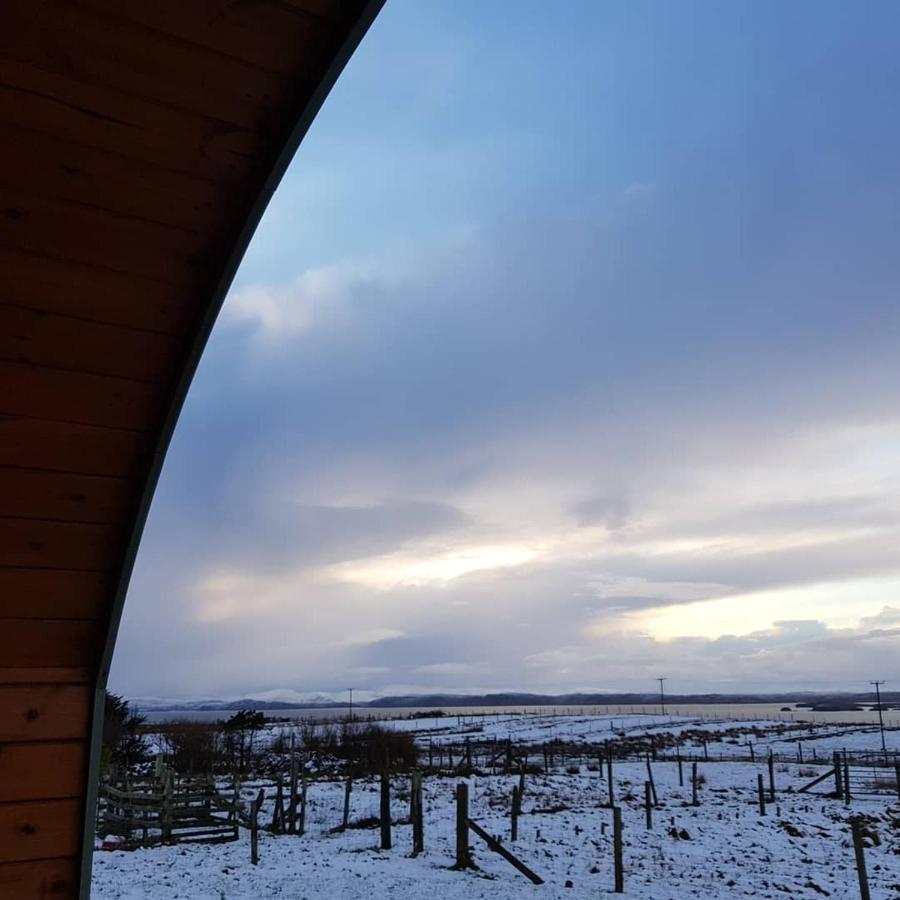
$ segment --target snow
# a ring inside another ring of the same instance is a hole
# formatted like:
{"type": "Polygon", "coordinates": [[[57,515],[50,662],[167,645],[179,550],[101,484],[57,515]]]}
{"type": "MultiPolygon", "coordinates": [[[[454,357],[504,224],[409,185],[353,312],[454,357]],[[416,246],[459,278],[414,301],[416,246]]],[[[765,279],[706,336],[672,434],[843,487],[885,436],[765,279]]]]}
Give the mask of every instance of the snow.
{"type": "MultiPolygon", "coordinates": [[[[378,850],[378,828],[329,833],[340,822],[344,787],[339,780],[310,782],[306,836],[260,834],[260,865],[250,866],[248,832],[237,842],[218,845],[182,845],[135,851],[97,851],[92,896],[100,900],[300,898],[445,898],[449,900],[533,898],[583,898],[613,895],[611,813],[606,804],[605,773],[584,764],[575,775],[560,769],[546,775],[528,775],[517,842],[509,843],[509,798],[517,777],[483,775],[470,777],[470,815],[547,882],[536,887],[472,835],[471,841],[479,871],[454,872],[454,793],[458,778],[428,777],[424,781],[425,853],[411,859],[408,778],[393,778],[394,849],[378,850]]],[[[646,766],[639,762],[615,762],[615,788],[624,823],[625,897],[646,900],[731,897],[783,898],[787,896],[851,898],[859,895],[848,817],[864,813],[879,841],[865,850],[872,898],[900,897],[900,805],[895,794],[853,799],[850,807],[823,794],[798,794],[797,789],[826,768],[784,762],[776,765],[777,800],[762,818],[758,812],[757,773],[768,779],[766,764],[713,760],[698,764],[703,780],[699,807],[692,806],[688,765],[681,787],[676,762],[654,762],[653,773],[661,806],[654,811],[654,830],[645,830],[643,801],[646,766]]],[[[640,733],[699,728],[713,738],[735,727],[757,732],[758,746],[784,747],[786,755],[797,752],[795,732],[778,735],[785,722],[704,722],[645,716],[605,718],[600,716],[532,717],[511,716],[488,723],[477,737],[510,735],[516,743],[572,739],[593,747],[614,732],[640,733]]],[[[826,756],[831,748],[880,749],[878,730],[818,727],[812,735],[826,756]]],[[[453,719],[394,720],[393,727],[419,732],[419,742],[459,740],[474,723],[453,719]]],[[[372,780],[353,784],[352,822],[378,815],[378,785],[372,780]]],[[[245,800],[264,787],[269,800],[259,818],[264,824],[271,816],[272,783],[244,784],[245,800]]],[[[896,747],[898,732],[887,732],[896,747]]],[[[734,752],[736,745],[716,744],[734,752]]]]}

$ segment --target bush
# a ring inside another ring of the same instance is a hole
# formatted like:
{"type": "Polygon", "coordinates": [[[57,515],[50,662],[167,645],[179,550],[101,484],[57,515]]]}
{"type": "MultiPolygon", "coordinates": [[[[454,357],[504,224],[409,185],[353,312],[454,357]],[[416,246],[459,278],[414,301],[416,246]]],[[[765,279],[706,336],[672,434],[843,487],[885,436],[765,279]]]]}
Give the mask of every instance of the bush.
{"type": "Polygon", "coordinates": [[[418,751],[413,734],[393,730],[379,725],[371,724],[360,727],[347,726],[342,730],[336,755],[346,760],[351,771],[358,775],[371,775],[383,771],[386,762],[393,768],[414,768],[418,761],[418,751]]]}
{"type": "Polygon", "coordinates": [[[201,773],[212,773],[221,764],[223,757],[218,725],[199,722],[179,721],[161,724],[159,728],[159,734],[173,768],[180,773],[196,772],[201,773]]]}

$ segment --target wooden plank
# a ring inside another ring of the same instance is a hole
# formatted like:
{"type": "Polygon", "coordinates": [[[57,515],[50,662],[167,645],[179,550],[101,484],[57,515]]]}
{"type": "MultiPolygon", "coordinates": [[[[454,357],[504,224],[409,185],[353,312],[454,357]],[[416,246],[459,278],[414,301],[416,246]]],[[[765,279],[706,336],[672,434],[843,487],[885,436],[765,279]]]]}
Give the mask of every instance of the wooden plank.
{"type": "Polygon", "coordinates": [[[164,395],[160,387],[141,382],[83,373],[78,373],[0,361],[0,416],[4,413],[114,428],[128,428],[140,431],[154,431],[161,423],[164,395]]]}
{"type": "Polygon", "coordinates": [[[95,523],[122,523],[129,522],[136,508],[140,484],[130,479],[53,472],[0,465],[0,516],[48,519],[95,523]]]}
{"type": "Polygon", "coordinates": [[[67,620],[25,618],[21,619],[0,619],[0,659],[5,667],[16,668],[43,667],[78,667],[95,665],[98,658],[102,637],[103,626],[99,621],[73,619],[67,620]]]}
{"type": "Polygon", "coordinates": [[[169,335],[84,320],[0,302],[0,359],[152,382],[170,382],[172,374],[184,355],[183,340],[169,335]]]}
{"type": "Polygon", "coordinates": [[[91,690],[88,686],[65,684],[44,685],[17,685],[0,687],[0,741],[40,741],[81,739],[88,737],[91,706],[90,700],[91,690]]]}
{"type": "Polygon", "coordinates": [[[485,841],[490,849],[500,855],[536,885],[544,884],[543,880],[509,851],[498,841],[494,839],[491,835],[479,826],[475,821],[467,819],[468,828],[485,841]]]}
{"type": "Polygon", "coordinates": [[[90,205],[149,221],[207,231],[210,235],[235,230],[248,203],[239,192],[227,191],[209,180],[181,174],[145,161],[124,158],[117,154],[64,140],[58,136],[16,127],[7,122],[4,126],[5,139],[0,145],[0,184],[16,187],[26,184],[35,196],[53,197],[90,205]]]}
{"type": "Polygon", "coordinates": [[[78,685],[16,685],[12,686],[0,686],[0,742],[11,742],[86,739],[89,731],[91,706],[90,699],[91,687],[78,685]]]}
{"type": "Polygon", "coordinates": [[[9,898],[16,900],[66,900],[77,896],[78,884],[78,860],[73,857],[50,858],[37,861],[0,864],[0,897],[9,898]]]}
{"type": "Polygon", "coordinates": [[[0,34],[0,54],[88,83],[113,85],[126,93],[231,124],[271,132],[278,124],[277,114],[296,89],[298,76],[308,60],[295,51],[291,80],[238,59],[218,54],[122,19],[115,19],[76,5],[69,0],[6,0],[4,7],[5,28],[0,34]]]}
{"type": "Polygon", "coordinates": [[[85,205],[30,196],[5,188],[4,193],[4,209],[0,219],[0,244],[47,257],[79,261],[125,273],[155,278],[192,289],[210,286],[213,274],[215,247],[209,243],[208,235],[172,226],[139,220],[85,205]]]}
{"type": "Polygon", "coordinates": [[[93,572],[112,572],[119,561],[119,555],[127,536],[124,529],[116,525],[56,522],[44,520],[9,518],[0,517],[0,566],[63,569],[93,572]]]}
{"type": "Polygon", "coordinates": [[[114,585],[114,580],[111,576],[100,573],[35,569],[0,569],[0,618],[44,618],[103,619],[114,585]]]}
{"type": "Polygon", "coordinates": [[[0,667],[0,685],[12,686],[19,685],[34,685],[39,684],[58,685],[63,684],[68,685],[93,684],[96,674],[96,667],[42,667],[14,668],[0,667]]]}
{"type": "MultiPolygon", "coordinates": [[[[189,5],[176,0],[156,0],[152,4],[139,0],[85,0],[83,5],[132,22],[227,56],[242,60],[267,71],[279,72],[291,76],[305,60],[322,58],[333,50],[329,43],[334,31],[312,17],[301,15],[273,0],[259,0],[251,4],[238,4],[224,0],[194,0],[189,5]]],[[[356,17],[361,7],[360,3],[344,1],[345,22],[356,17]]]]}
{"type": "Polygon", "coordinates": [[[196,295],[181,286],[154,279],[117,272],[105,266],[94,266],[80,261],[51,258],[35,253],[0,246],[0,264],[5,276],[0,282],[0,299],[14,305],[75,316],[84,319],[180,336],[190,332],[197,317],[196,295]]]}
{"type": "Polygon", "coordinates": [[[40,859],[50,857],[73,856],[79,851],[81,832],[81,801],[76,799],[0,804],[0,863],[40,859]]]}
{"type": "Polygon", "coordinates": [[[29,743],[18,744],[14,743],[0,744],[0,802],[80,797],[86,775],[88,755],[88,745],[86,741],[77,742],[29,743]]]}
{"type": "Polygon", "coordinates": [[[10,122],[20,127],[57,135],[72,142],[113,152],[127,158],[146,161],[184,173],[245,188],[261,178],[260,174],[271,161],[271,150],[265,136],[253,130],[186,113],[126,95],[112,88],[84,84],[60,75],[0,57],[0,120],[10,122]]]}
{"type": "Polygon", "coordinates": [[[0,414],[0,465],[45,469],[128,478],[140,477],[146,472],[150,458],[150,436],[133,431],[0,414]]]}

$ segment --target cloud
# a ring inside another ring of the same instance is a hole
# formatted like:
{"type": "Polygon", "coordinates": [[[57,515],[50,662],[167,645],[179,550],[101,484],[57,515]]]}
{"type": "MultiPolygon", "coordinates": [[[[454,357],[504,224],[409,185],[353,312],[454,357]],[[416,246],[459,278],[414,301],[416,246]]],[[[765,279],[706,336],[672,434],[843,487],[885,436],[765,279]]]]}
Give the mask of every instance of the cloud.
{"type": "MultiPolygon", "coordinates": [[[[352,633],[338,640],[331,643],[331,647],[344,648],[364,647],[403,637],[405,633],[399,629],[383,628],[375,628],[365,631],[352,633]]],[[[380,671],[383,667],[361,667],[365,669],[380,671]]]]}
{"type": "MultiPolygon", "coordinates": [[[[502,685],[638,684],[664,670],[693,686],[736,679],[809,681],[827,660],[830,679],[858,680],[896,648],[900,528],[900,313],[895,242],[900,133],[870,86],[891,84],[892,46],[849,68],[822,67],[820,48],[845,40],[822,16],[791,54],[773,52],[761,28],[749,57],[718,18],[698,45],[691,21],[665,20],[681,39],[648,66],[646,33],[663,40],[656,17],[622,17],[540,48],[567,47],[565,65],[534,66],[531,52],[504,57],[499,70],[470,66],[476,38],[449,7],[438,16],[407,3],[394,19],[434,43],[386,41],[352,81],[344,77],[273,203],[199,368],[161,479],[132,584],[114,673],[121,690],[160,693],[236,693],[256,688],[334,689],[353,679],[362,690],[414,684],[502,685]],[[813,70],[829,104],[810,105],[802,88],[813,70]],[[563,82],[576,71],[596,94],[572,93],[563,82]],[[763,74],[748,59],[776,60],[763,74]]],[[[861,27],[889,35],[870,18],[861,27]]]]}

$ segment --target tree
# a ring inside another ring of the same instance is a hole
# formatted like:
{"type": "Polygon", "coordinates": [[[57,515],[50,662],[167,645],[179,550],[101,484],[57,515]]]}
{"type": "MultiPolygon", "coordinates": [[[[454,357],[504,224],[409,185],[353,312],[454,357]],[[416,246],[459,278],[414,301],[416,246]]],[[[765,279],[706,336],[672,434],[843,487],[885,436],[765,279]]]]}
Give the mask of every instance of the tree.
{"type": "Polygon", "coordinates": [[[256,733],[265,726],[265,715],[261,712],[248,709],[241,709],[222,724],[233,767],[235,763],[235,753],[237,749],[239,771],[244,774],[247,763],[252,755],[255,737],[256,733]]]}
{"type": "Polygon", "coordinates": [[[122,697],[107,691],[105,697],[104,718],[102,736],[103,759],[106,764],[120,765],[127,768],[146,759],[147,751],[141,730],[146,721],[145,717],[130,709],[128,701],[122,697]]]}

